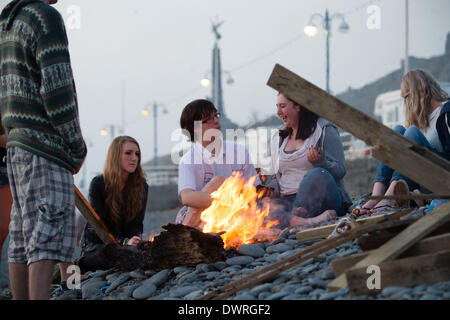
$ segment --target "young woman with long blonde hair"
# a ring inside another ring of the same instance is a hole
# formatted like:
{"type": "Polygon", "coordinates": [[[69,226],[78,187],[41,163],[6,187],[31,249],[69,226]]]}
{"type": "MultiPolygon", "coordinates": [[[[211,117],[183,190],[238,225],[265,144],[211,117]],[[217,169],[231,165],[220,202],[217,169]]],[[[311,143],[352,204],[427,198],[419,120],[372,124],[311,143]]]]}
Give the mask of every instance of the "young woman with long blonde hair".
{"type": "MultiPolygon", "coordinates": [[[[104,168],[103,174],[93,178],[89,188],[89,202],[110,231],[121,244],[134,246],[138,244],[141,239],[146,208],[148,188],[145,175],[141,166],[141,151],[138,143],[134,138],[127,136],[119,136],[114,139],[109,148],[104,168]]],[[[108,267],[108,262],[100,259],[95,253],[104,246],[93,229],[88,223],[85,228],[81,239],[82,257],[78,262],[82,271],[101,269],[108,267]]]]}
{"type": "MultiPolygon", "coordinates": [[[[429,74],[422,70],[416,69],[410,71],[405,75],[401,84],[401,94],[404,100],[406,127],[398,125],[393,129],[403,135],[407,138],[427,148],[450,161],[450,105],[448,93],[443,90],[435,79],[429,74]]],[[[372,195],[383,195],[404,194],[416,189],[423,193],[431,193],[413,181],[390,168],[381,162],[378,167],[373,188],[372,195]]],[[[375,200],[370,200],[363,207],[363,211],[371,211],[388,207],[407,206],[408,202],[403,202],[391,200],[383,200],[379,202],[375,200]]]]}

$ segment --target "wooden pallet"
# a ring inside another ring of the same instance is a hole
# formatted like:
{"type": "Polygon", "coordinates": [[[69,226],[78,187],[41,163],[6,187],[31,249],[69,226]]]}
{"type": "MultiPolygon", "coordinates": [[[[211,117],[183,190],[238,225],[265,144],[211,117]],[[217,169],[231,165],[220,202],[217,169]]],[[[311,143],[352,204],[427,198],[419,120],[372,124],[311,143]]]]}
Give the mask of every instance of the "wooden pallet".
{"type": "Polygon", "coordinates": [[[338,259],[332,261],[333,272],[337,278],[328,284],[328,290],[333,291],[349,286],[351,296],[364,295],[376,293],[389,286],[403,286],[412,287],[418,285],[450,280],[450,232],[425,238],[434,231],[450,222],[450,201],[441,205],[432,212],[421,218],[376,249],[338,259]],[[369,286],[368,282],[373,270],[369,266],[379,267],[380,281],[379,287],[369,286]]]}

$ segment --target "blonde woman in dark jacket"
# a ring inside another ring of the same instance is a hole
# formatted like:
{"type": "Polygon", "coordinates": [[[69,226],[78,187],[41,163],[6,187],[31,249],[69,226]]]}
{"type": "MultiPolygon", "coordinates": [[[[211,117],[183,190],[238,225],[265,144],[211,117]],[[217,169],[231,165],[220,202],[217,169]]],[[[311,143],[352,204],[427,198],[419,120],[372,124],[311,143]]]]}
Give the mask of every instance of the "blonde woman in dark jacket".
{"type": "MultiPolygon", "coordinates": [[[[429,74],[422,70],[417,69],[409,71],[404,77],[401,86],[401,94],[404,100],[406,124],[406,128],[400,125],[396,126],[394,130],[409,139],[427,148],[450,161],[450,105],[448,93],[443,90],[435,79],[429,74]]],[[[411,191],[418,190],[422,193],[431,193],[418,184],[382,163],[381,162],[378,166],[372,193],[373,196],[380,195],[406,194],[411,191]]],[[[407,201],[384,200],[380,201],[374,200],[370,200],[362,207],[363,213],[379,210],[399,207],[404,207],[408,205],[407,201]]],[[[423,205],[419,201],[418,205],[423,205]]]]}

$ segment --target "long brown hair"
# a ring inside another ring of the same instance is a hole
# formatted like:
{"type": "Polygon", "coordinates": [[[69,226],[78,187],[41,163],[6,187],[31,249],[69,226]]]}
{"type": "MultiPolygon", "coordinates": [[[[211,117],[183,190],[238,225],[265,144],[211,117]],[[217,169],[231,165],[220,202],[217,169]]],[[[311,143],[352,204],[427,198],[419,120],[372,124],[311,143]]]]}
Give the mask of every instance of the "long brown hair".
{"type": "Polygon", "coordinates": [[[403,78],[401,85],[401,94],[404,99],[405,105],[405,109],[406,127],[409,127],[413,125],[417,126],[420,130],[426,129],[429,125],[428,117],[431,111],[431,101],[443,102],[449,99],[448,95],[440,86],[433,76],[423,70],[415,69],[408,72],[403,78]]]}
{"type": "MultiPolygon", "coordinates": [[[[299,106],[298,123],[298,128],[297,133],[295,139],[300,139],[305,140],[313,134],[316,128],[319,116],[313,112],[305,108],[289,98],[283,95],[285,98],[294,104],[294,106],[299,106]]],[[[284,127],[286,128],[279,130],[279,134],[282,139],[284,139],[292,134],[293,130],[290,128],[284,127]]],[[[283,93],[278,93],[279,95],[283,93]]]]}
{"type": "Polygon", "coordinates": [[[144,184],[146,178],[141,166],[141,152],[139,144],[134,138],[127,136],[120,136],[115,138],[109,147],[103,173],[103,177],[105,182],[106,200],[106,205],[110,212],[112,221],[116,224],[127,223],[133,220],[142,209],[145,189],[144,184]],[[139,151],[139,160],[135,171],[128,176],[125,186],[122,191],[120,190],[121,184],[121,174],[120,159],[123,149],[124,142],[131,142],[137,144],[139,151]]]}

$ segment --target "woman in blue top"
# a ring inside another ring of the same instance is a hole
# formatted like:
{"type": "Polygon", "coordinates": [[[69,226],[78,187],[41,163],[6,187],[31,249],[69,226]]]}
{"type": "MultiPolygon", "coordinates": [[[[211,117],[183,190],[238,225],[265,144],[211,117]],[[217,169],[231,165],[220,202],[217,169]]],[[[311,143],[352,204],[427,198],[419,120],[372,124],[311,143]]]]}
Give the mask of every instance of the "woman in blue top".
{"type": "MultiPolygon", "coordinates": [[[[450,161],[450,105],[448,93],[443,90],[435,79],[429,74],[422,70],[416,69],[408,72],[404,77],[401,86],[401,94],[404,99],[406,122],[406,128],[400,125],[397,126],[393,129],[409,139],[427,148],[450,161]]],[[[377,169],[372,195],[381,195],[406,194],[411,190],[418,190],[423,193],[431,193],[415,182],[395,171],[384,164],[380,163],[377,169]]],[[[363,207],[363,214],[374,210],[400,206],[405,207],[408,203],[405,201],[383,200],[382,201],[370,200],[363,207]]]]}

